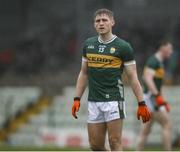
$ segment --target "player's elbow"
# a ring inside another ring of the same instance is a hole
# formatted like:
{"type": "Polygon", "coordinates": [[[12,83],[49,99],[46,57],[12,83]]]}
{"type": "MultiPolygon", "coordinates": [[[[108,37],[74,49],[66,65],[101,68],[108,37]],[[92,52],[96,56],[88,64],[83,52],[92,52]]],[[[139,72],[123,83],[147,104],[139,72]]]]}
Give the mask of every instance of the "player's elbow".
{"type": "Polygon", "coordinates": [[[143,78],[144,82],[147,84],[151,83],[152,81],[153,83],[153,77],[150,76],[152,75],[144,75],[143,78]]]}
{"type": "Polygon", "coordinates": [[[133,74],[129,76],[128,79],[128,80],[131,85],[139,83],[139,82],[138,78],[136,74],[133,74]]]}
{"type": "Polygon", "coordinates": [[[86,78],[88,75],[86,71],[82,70],[81,70],[79,74],[79,78],[86,78]]]}
{"type": "Polygon", "coordinates": [[[80,75],[85,76],[89,75],[88,74],[87,70],[85,69],[81,69],[80,74],[80,75]]]}

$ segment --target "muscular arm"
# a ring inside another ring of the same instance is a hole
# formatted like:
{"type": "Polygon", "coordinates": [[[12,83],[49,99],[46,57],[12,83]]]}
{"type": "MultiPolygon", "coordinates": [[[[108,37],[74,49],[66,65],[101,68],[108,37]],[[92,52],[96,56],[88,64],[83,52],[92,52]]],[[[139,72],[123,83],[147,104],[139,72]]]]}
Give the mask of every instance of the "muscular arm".
{"type": "Polygon", "coordinates": [[[136,64],[132,64],[132,65],[125,66],[125,72],[128,78],[128,80],[136,97],[138,101],[139,102],[143,101],[143,93],[142,88],[138,79],[137,75],[136,64]]]}
{"type": "Polygon", "coordinates": [[[158,91],[155,85],[153,80],[155,73],[156,72],[152,69],[147,67],[146,68],[144,72],[143,78],[148,88],[152,94],[157,95],[158,93],[158,91]]]}
{"type": "Polygon", "coordinates": [[[87,77],[88,79],[87,70],[87,61],[82,60],[82,64],[81,68],[77,81],[75,95],[76,97],[80,97],[81,98],[85,90],[87,83],[87,77]]]}

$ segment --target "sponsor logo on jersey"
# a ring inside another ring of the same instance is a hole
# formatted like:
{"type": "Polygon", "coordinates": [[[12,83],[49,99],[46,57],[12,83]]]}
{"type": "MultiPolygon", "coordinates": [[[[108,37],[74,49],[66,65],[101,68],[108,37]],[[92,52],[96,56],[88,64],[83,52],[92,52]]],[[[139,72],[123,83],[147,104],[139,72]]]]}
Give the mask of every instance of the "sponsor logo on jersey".
{"type": "Polygon", "coordinates": [[[90,62],[94,62],[105,63],[110,63],[114,60],[105,58],[97,57],[91,57],[91,56],[88,58],[90,62]]]}
{"type": "Polygon", "coordinates": [[[116,49],[113,47],[110,48],[110,52],[111,54],[115,53],[116,49]]]}
{"type": "Polygon", "coordinates": [[[94,49],[94,46],[92,45],[90,45],[89,44],[88,49],[94,49]]]}
{"type": "Polygon", "coordinates": [[[120,68],[120,67],[122,63],[122,60],[121,62],[120,58],[108,55],[94,54],[92,54],[88,53],[87,56],[88,62],[88,66],[90,67],[94,67],[109,68],[120,68]]]}

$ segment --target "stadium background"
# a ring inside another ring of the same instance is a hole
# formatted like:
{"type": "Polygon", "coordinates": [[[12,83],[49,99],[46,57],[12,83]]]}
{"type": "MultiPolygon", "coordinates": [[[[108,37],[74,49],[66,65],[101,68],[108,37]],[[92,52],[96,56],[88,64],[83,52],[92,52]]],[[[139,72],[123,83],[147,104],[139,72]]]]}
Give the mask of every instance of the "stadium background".
{"type": "MultiPolygon", "coordinates": [[[[154,44],[160,39],[166,37],[172,40],[174,47],[174,52],[170,60],[166,64],[167,71],[164,90],[164,96],[171,104],[171,115],[173,123],[173,149],[180,149],[180,120],[179,116],[180,88],[180,69],[180,4],[179,0],[110,0],[8,0],[0,0],[0,105],[0,149],[14,149],[18,150],[24,148],[24,150],[37,149],[47,149],[51,150],[55,149],[64,150],[88,150],[88,142],[86,129],[87,105],[86,98],[87,94],[86,92],[83,98],[78,120],[74,120],[71,116],[71,107],[73,100],[75,84],[80,67],[81,62],[82,44],[85,39],[96,34],[93,28],[93,12],[99,8],[108,8],[114,11],[116,22],[114,33],[118,36],[130,42],[135,50],[135,56],[137,61],[139,78],[141,79],[142,69],[147,57],[154,53],[154,44]]],[[[123,139],[123,145],[128,149],[134,149],[136,139],[140,123],[135,119],[136,101],[127,83],[126,91],[127,101],[127,110],[128,114],[124,124],[123,139]]],[[[153,128],[153,134],[149,137],[147,146],[149,150],[158,149],[162,149],[160,133],[160,127],[156,124],[153,128]]]]}

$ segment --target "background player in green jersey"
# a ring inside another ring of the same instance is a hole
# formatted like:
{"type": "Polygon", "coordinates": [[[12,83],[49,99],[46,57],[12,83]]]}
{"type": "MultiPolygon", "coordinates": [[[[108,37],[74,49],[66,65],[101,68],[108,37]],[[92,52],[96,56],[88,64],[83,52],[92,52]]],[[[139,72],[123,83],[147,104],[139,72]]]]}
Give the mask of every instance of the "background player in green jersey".
{"type": "Polygon", "coordinates": [[[171,123],[170,118],[168,113],[170,109],[169,104],[163,99],[162,94],[162,88],[163,80],[165,73],[163,61],[168,58],[169,58],[172,53],[172,44],[167,40],[163,40],[158,43],[156,48],[157,52],[152,56],[148,59],[144,69],[143,77],[144,81],[144,95],[147,106],[148,106],[152,113],[152,119],[147,123],[142,125],[140,132],[137,148],[137,150],[143,150],[146,140],[150,132],[153,122],[157,121],[161,126],[162,128],[162,138],[165,150],[171,150],[171,123]]]}
{"type": "Polygon", "coordinates": [[[138,101],[138,105],[137,115],[139,120],[141,116],[144,123],[150,120],[150,113],[143,99],[143,92],[137,76],[136,70],[136,66],[133,54],[133,50],[129,44],[123,40],[112,34],[112,28],[115,23],[112,12],[106,9],[100,9],[95,12],[94,21],[94,26],[98,34],[98,36],[87,39],[84,45],[83,52],[82,65],[77,82],[75,95],[74,102],[72,109],[72,115],[77,119],[76,113],[79,109],[80,105],[80,99],[86,87],[87,79],[89,84],[88,107],[88,130],[89,140],[90,146],[92,150],[106,150],[105,146],[105,142],[106,130],[108,134],[109,143],[111,150],[122,150],[121,139],[123,118],[125,118],[125,112],[124,91],[123,84],[121,80],[121,76],[124,69],[129,80],[131,86],[138,101]]]}

